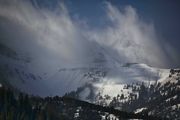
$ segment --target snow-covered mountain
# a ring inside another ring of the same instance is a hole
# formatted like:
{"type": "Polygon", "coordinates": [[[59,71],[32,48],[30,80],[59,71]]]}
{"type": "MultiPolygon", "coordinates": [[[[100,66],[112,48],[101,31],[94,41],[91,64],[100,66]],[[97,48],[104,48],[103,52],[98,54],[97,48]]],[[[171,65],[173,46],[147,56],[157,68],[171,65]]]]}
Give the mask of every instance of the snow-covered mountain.
{"type": "MultiPolygon", "coordinates": [[[[118,61],[113,57],[104,49],[97,46],[95,47],[94,51],[92,51],[90,56],[92,60],[85,64],[77,64],[73,66],[69,66],[61,68],[59,68],[55,71],[50,73],[38,73],[34,70],[31,69],[31,62],[28,57],[23,57],[17,53],[13,50],[4,45],[3,45],[0,56],[0,62],[1,74],[2,78],[8,79],[0,81],[5,81],[17,88],[28,93],[33,94],[44,96],[53,95],[62,95],[68,92],[73,91],[80,87],[85,88],[85,92],[81,91],[80,95],[83,99],[90,95],[87,93],[92,93],[93,89],[93,94],[97,94],[101,93],[103,95],[107,94],[111,94],[112,97],[121,91],[126,85],[126,84],[139,83],[151,84],[156,82],[158,80],[166,78],[169,70],[163,69],[154,68],[144,64],[130,63],[123,64],[118,61]],[[89,89],[89,86],[94,87],[89,89]]],[[[129,93],[128,91],[125,92],[129,93]]]]}
{"type": "Polygon", "coordinates": [[[44,96],[65,95],[69,96],[86,101],[105,106],[112,106],[117,109],[136,112],[144,112],[148,114],[165,115],[171,116],[175,115],[174,119],[180,117],[176,114],[179,110],[179,93],[180,89],[179,85],[180,75],[180,70],[176,69],[161,69],[149,66],[145,64],[133,63],[122,63],[116,60],[116,58],[107,53],[104,49],[96,47],[94,52],[92,52],[92,57],[90,61],[85,64],[78,64],[61,68],[58,68],[55,72],[47,73],[39,73],[31,69],[31,60],[26,57],[19,55],[15,50],[11,49],[4,45],[1,45],[0,58],[0,83],[6,85],[12,86],[14,88],[27,93],[35,95],[44,96]],[[157,113],[160,108],[164,108],[164,111],[157,113]],[[167,114],[168,111],[171,111],[171,113],[167,114]],[[158,100],[159,104],[155,104],[158,100]],[[158,107],[151,108],[156,105],[158,107]],[[99,52],[95,52],[97,49],[99,52]]]}
{"type": "MultiPolygon", "coordinates": [[[[169,70],[153,68],[143,64],[131,64],[130,67],[128,63],[128,68],[126,68],[126,71],[129,67],[129,69],[136,68],[136,70],[139,70],[139,68],[147,68],[151,68],[154,72],[159,74],[155,74],[157,79],[158,80],[150,79],[148,80],[150,81],[144,81],[144,77],[142,80],[142,77],[138,77],[139,79],[135,82],[124,83],[112,82],[103,81],[103,80],[88,83],[74,91],[67,94],[64,96],[69,96],[74,98],[83,100],[95,103],[96,104],[104,106],[111,106],[117,109],[131,112],[140,113],[162,117],[177,120],[180,118],[179,114],[180,108],[180,70],[178,69],[173,69],[169,70]],[[142,83],[138,81],[139,80],[143,81],[142,83]]],[[[140,75],[142,76],[147,72],[142,71],[140,75]]],[[[106,76],[102,78],[102,79],[106,79],[106,76]]],[[[126,64],[125,67],[127,67],[126,64]]]]}
{"type": "Polygon", "coordinates": [[[93,102],[98,102],[95,100],[100,98],[99,97],[103,100],[102,98],[105,97],[109,97],[108,101],[110,101],[119,94],[120,96],[123,92],[125,98],[128,98],[125,100],[128,100],[129,95],[132,94],[138,95],[137,89],[142,85],[140,84],[146,84],[144,85],[149,86],[158,82],[158,81],[162,81],[168,77],[169,73],[169,69],[160,69],[151,67],[145,64],[131,63],[127,63],[119,66],[114,67],[102,68],[95,68],[88,72],[84,75],[88,80],[89,81],[85,83],[85,85],[77,89],[76,93],[77,93],[79,98],[83,100],[85,100],[93,102]]]}

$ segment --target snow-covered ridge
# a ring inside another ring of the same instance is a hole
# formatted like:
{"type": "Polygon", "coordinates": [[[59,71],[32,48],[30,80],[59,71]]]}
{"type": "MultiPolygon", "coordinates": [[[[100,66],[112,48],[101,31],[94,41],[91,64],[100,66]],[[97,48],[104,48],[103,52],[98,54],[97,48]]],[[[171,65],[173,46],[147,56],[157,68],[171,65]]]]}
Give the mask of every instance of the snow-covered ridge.
{"type": "MultiPolygon", "coordinates": [[[[98,48],[99,52],[98,52],[92,56],[88,56],[94,58],[94,61],[84,64],[75,64],[74,66],[70,66],[59,68],[57,70],[47,73],[38,73],[34,70],[30,68],[31,64],[23,61],[19,59],[13,59],[4,55],[0,55],[0,66],[2,75],[6,77],[6,81],[21,90],[31,94],[36,94],[44,96],[55,95],[64,95],[65,93],[73,91],[80,87],[86,86],[85,92],[81,91],[81,98],[85,98],[91,94],[96,94],[100,93],[103,95],[109,94],[113,97],[120,91],[128,84],[144,83],[147,85],[152,84],[158,81],[164,81],[169,75],[169,69],[162,69],[151,67],[145,64],[133,63],[127,63],[123,64],[118,61],[112,57],[108,54],[102,49],[98,48]],[[87,84],[93,87],[93,91],[87,84]]],[[[130,95],[130,89],[126,91],[130,95]]],[[[122,91],[125,92],[126,90],[122,91]]]]}
{"type": "MultiPolygon", "coordinates": [[[[5,65],[7,70],[14,71],[12,72],[6,72],[10,83],[16,87],[21,89],[26,92],[33,94],[37,94],[39,95],[43,94],[43,96],[54,95],[62,95],[68,92],[75,90],[80,87],[86,84],[92,84],[92,85],[96,91],[93,93],[98,94],[100,91],[104,95],[112,93],[112,98],[118,92],[122,90],[122,88],[127,84],[136,83],[140,83],[144,82],[146,84],[151,84],[156,82],[156,81],[165,79],[168,75],[169,69],[160,69],[151,67],[145,64],[132,63],[120,64],[116,65],[112,62],[112,58],[110,61],[106,61],[106,63],[90,63],[86,65],[80,65],[64,68],[60,68],[55,72],[51,74],[48,73],[44,74],[39,74],[35,73],[29,69],[30,63],[23,62],[18,60],[14,60],[3,56],[1,56],[0,62],[1,60],[1,67],[2,69],[5,65]],[[15,73],[15,76],[10,76],[11,73],[15,73]],[[26,74],[30,75],[32,77],[28,78],[26,74]],[[45,91],[48,89],[48,92],[45,91]]],[[[80,93],[87,96],[89,96],[85,93],[80,93]]],[[[87,87],[85,91],[90,91],[87,87]]],[[[81,97],[85,98],[84,96],[81,97]]]]}
{"type": "Polygon", "coordinates": [[[130,97],[133,96],[136,98],[139,96],[139,93],[137,92],[140,87],[142,83],[148,87],[152,84],[159,82],[159,80],[164,81],[169,75],[169,69],[160,69],[151,67],[145,64],[131,63],[127,63],[119,66],[120,67],[101,69],[101,70],[97,72],[97,70],[95,69],[87,74],[91,80],[92,81],[89,81],[77,91],[77,94],[79,94],[79,98],[87,101],[94,102],[98,104],[107,105],[112,101],[114,97],[121,96],[123,93],[123,98],[122,103],[123,101],[127,101],[130,99],[134,99],[130,97]],[[97,73],[101,73],[102,74],[95,74],[97,73]]]}

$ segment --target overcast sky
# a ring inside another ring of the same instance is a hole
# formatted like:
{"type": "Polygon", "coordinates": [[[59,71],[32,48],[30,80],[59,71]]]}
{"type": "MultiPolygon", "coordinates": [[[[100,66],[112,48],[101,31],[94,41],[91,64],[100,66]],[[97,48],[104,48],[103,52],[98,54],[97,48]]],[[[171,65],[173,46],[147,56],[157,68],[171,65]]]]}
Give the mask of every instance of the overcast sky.
{"type": "Polygon", "coordinates": [[[0,38],[1,42],[15,49],[20,53],[28,55],[34,59],[33,63],[41,68],[44,66],[51,66],[52,69],[58,66],[63,66],[77,64],[77,61],[81,63],[88,63],[95,55],[97,51],[91,52],[94,48],[95,44],[107,50],[109,54],[116,57],[121,62],[136,62],[145,63],[154,66],[166,68],[173,67],[180,67],[180,49],[179,45],[180,31],[180,14],[177,13],[180,11],[180,2],[176,1],[169,1],[165,0],[159,1],[154,1],[150,0],[145,2],[142,0],[136,2],[131,0],[122,1],[120,0],[67,0],[65,1],[53,0],[0,0],[0,30],[1,34],[0,38]],[[92,58],[88,58],[89,56],[93,56],[92,58]]]}

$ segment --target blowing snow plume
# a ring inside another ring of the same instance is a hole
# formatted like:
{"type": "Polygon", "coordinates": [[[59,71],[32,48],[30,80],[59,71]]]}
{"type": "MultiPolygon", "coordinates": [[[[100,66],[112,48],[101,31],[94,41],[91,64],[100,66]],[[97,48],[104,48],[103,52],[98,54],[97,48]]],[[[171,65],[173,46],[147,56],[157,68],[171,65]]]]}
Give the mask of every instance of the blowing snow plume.
{"type": "Polygon", "coordinates": [[[167,59],[165,53],[163,50],[161,45],[158,40],[154,27],[152,23],[147,23],[140,19],[135,9],[130,6],[127,6],[122,10],[121,11],[114,6],[109,3],[106,3],[106,9],[107,19],[109,20],[110,24],[111,25],[107,25],[105,29],[90,31],[94,34],[90,33],[89,37],[96,41],[107,48],[115,50],[118,54],[118,59],[122,62],[132,62],[145,63],[154,66],[165,67],[168,63],[168,57],[167,59]]]}
{"type": "MultiPolygon", "coordinates": [[[[0,30],[1,34],[0,39],[0,43],[4,44],[13,49],[21,56],[28,56],[30,58],[30,64],[28,68],[41,74],[46,73],[50,75],[55,73],[61,68],[66,68],[86,65],[92,63],[96,59],[100,57],[105,56],[103,59],[109,60],[107,56],[115,61],[119,63],[135,62],[140,63],[145,63],[154,66],[158,66],[165,67],[169,64],[170,60],[165,50],[159,42],[154,28],[152,23],[147,23],[140,19],[135,9],[131,6],[127,6],[123,9],[120,10],[107,1],[104,5],[105,7],[105,13],[101,16],[105,16],[107,23],[103,28],[97,27],[93,27],[93,29],[89,29],[89,24],[84,20],[79,18],[78,20],[73,18],[65,4],[60,2],[59,3],[54,10],[44,7],[39,7],[38,4],[32,4],[32,2],[27,0],[0,0],[0,30]]],[[[64,79],[61,79],[62,89],[67,89],[67,87],[63,85],[64,79]]],[[[107,67],[105,63],[103,67],[107,67]]],[[[54,78],[56,81],[60,79],[54,78]]]]}
{"type": "Polygon", "coordinates": [[[1,30],[3,34],[1,37],[1,41],[14,48],[20,53],[27,54],[33,59],[32,61],[34,65],[39,67],[46,68],[45,66],[52,68],[63,65],[71,64],[71,62],[82,61],[84,60],[84,51],[86,46],[81,34],[80,29],[75,22],[72,21],[68,13],[68,11],[63,4],[60,4],[59,8],[54,12],[44,8],[37,8],[27,1],[22,1],[16,0],[12,1],[10,0],[6,1],[1,1],[0,11],[1,19],[1,30]]]}
{"type": "MultiPolygon", "coordinates": [[[[112,56],[116,56],[117,59],[122,62],[131,62],[146,63],[155,66],[166,66],[168,63],[168,58],[166,58],[165,54],[160,44],[157,39],[154,28],[152,24],[143,22],[138,16],[134,8],[130,6],[126,7],[121,11],[114,6],[107,2],[105,5],[106,14],[110,24],[107,24],[103,29],[99,28],[96,28],[92,30],[85,29],[85,28],[79,21],[72,19],[68,12],[68,10],[64,4],[60,3],[58,8],[56,10],[52,11],[47,8],[39,8],[32,5],[29,1],[19,0],[1,0],[0,10],[1,22],[1,41],[16,49],[22,53],[28,53],[32,57],[34,62],[37,63],[40,61],[44,63],[41,67],[45,65],[50,66],[64,65],[64,63],[68,64],[76,62],[82,63],[87,61],[86,58],[87,53],[92,49],[92,45],[88,45],[90,40],[96,41],[92,43],[94,44],[99,43],[99,45],[105,48],[112,56]]],[[[88,24],[84,25],[88,27],[88,24]]]]}

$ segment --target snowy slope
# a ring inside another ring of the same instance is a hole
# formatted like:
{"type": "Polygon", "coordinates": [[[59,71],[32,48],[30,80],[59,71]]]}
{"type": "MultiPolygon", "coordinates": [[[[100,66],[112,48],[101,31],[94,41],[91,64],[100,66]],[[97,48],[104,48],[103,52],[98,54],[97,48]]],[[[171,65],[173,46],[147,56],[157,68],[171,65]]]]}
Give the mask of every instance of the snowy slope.
{"type": "Polygon", "coordinates": [[[128,106],[129,106],[136,109],[133,111],[138,112],[140,109],[141,111],[142,112],[151,115],[161,116],[171,119],[175,120],[179,120],[180,118],[180,106],[179,108],[180,100],[180,69],[171,69],[169,72],[168,77],[167,77],[164,79],[162,79],[158,80],[157,84],[151,87],[151,89],[146,88],[147,91],[146,94],[142,95],[143,100],[139,99],[138,101],[138,99],[130,103],[133,103],[130,105],[129,103],[128,106]],[[136,107],[132,104],[136,103],[136,107]]]}
{"type": "Polygon", "coordinates": [[[163,85],[167,83],[168,82],[176,84],[178,81],[177,80],[179,79],[180,73],[180,69],[172,69],[163,73],[162,74],[162,78],[158,80],[158,83],[162,83],[160,84],[163,85]]]}
{"type": "Polygon", "coordinates": [[[104,101],[107,106],[113,99],[113,98],[119,95],[123,94],[125,99],[123,100],[127,102],[130,98],[131,100],[130,95],[134,94],[137,98],[139,94],[137,90],[133,90],[134,88],[138,89],[143,82],[147,87],[152,84],[154,84],[159,81],[164,81],[169,75],[169,69],[162,69],[154,68],[144,64],[130,63],[126,63],[128,64],[123,64],[117,67],[111,67],[100,69],[102,70],[95,69],[89,73],[88,72],[88,77],[85,79],[92,79],[85,83],[86,84],[76,91],[79,96],[80,99],[97,103],[104,101]]]}

